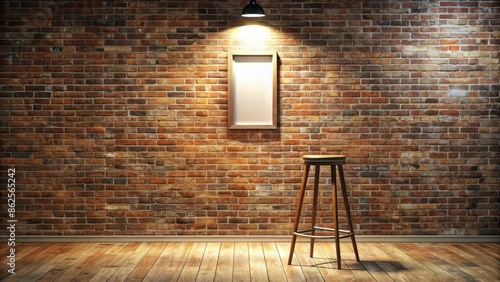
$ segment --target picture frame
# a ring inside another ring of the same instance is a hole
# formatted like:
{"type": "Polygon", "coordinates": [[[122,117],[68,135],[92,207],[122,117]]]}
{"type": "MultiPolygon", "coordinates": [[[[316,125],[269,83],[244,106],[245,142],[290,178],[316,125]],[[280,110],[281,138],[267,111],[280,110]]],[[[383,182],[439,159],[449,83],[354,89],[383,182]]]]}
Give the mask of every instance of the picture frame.
{"type": "Polygon", "coordinates": [[[245,52],[237,51],[229,51],[228,58],[228,129],[275,129],[278,127],[277,106],[277,55],[276,51],[245,52]]]}

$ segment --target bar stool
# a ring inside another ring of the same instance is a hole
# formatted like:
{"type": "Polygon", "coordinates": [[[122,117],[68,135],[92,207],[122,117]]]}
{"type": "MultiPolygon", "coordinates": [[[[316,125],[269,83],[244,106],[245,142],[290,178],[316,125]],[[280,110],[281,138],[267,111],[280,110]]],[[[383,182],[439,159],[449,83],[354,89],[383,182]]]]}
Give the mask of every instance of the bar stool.
{"type": "Polygon", "coordinates": [[[305,168],[303,175],[296,214],[288,262],[289,266],[292,261],[297,236],[310,238],[310,257],[313,257],[315,239],[335,239],[337,261],[338,269],[341,269],[341,257],[339,239],[341,238],[350,237],[351,239],[356,259],[359,263],[359,257],[355,239],[348,201],[346,187],[342,165],[345,164],[346,157],[342,155],[304,155],[303,157],[305,168]],[[316,226],[317,203],[318,197],[318,190],[321,165],[328,165],[331,167],[333,211],[334,221],[334,229],[316,226]],[[315,166],[312,219],[311,229],[298,230],[301,212],[311,164],[315,166]],[[336,178],[336,167],[338,168],[343,198],[349,230],[339,230],[338,223],[337,189],[336,178]],[[316,230],[320,230],[327,233],[332,231],[334,235],[316,235],[316,230]]]}

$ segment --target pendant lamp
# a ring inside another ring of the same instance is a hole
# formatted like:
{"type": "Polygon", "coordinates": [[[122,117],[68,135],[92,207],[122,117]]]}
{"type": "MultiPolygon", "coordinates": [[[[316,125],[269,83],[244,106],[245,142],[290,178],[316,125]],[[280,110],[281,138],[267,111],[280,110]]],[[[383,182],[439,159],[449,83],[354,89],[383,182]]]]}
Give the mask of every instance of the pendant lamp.
{"type": "Polygon", "coordinates": [[[264,17],[265,15],[264,11],[262,7],[256,3],[256,0],[250,0],[250,4],[246,5],[243,9],[241,16],[244,17],[264,17]]]}

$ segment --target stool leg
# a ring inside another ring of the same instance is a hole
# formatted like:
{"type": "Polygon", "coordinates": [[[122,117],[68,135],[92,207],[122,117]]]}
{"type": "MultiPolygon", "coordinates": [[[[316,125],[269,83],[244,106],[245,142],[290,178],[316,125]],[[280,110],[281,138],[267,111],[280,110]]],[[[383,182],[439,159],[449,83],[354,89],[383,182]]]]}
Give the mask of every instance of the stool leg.
{"type": "Polygon", "coordinates": [[[355,239],[353,226],[351,218],[350,209],[348,201],[346,186],[344,176],[342,165],[338,165],[339,171],[339,175],[341,183],[342,192],[344,204],[346,212],[347,221],[348,223],[349,231],[352,235],[350,236],[353,247],[353,249],[355,253],[356,259],[358,262],[360,261],[356,243],[355,239]]]}
{"type": "MultiPolygon", "coordinates": [[[[315,235],[316,218],[317,214],[317,209],[318,193],[320,170],[321,165],[315,165],[314,189],[313,196],[313,205],[312,218],[311,227],[312,231],[311,235],[315,235]]],[[[312,258],[313,256],[315,239],[311,237],[310,242],[310,257],[312,258]]]]}
{"type": "Polygon", "coordinates": [[[341,269],[341,262],[340,241],[339,234],[338,213],[337,192],[336,171],[335,165],[331,166],[332,188],[332,200],[334,220],[334,226],[335,242],[337,261],[338,269],[341,269]]]}
{"type": "Polygon", "coordinates": [[[298,229],[300,217],[303,201],[304,195],[305,193],[307,180],[310,168],[310,164],[306,164],[302,179],[301,187],[300,189],[297,207],[294,225],[289,256],[288,263],[288,265],[290,265],[292,261],[296,240],[297,235],[294,233],[298,231],[298,229]]]}

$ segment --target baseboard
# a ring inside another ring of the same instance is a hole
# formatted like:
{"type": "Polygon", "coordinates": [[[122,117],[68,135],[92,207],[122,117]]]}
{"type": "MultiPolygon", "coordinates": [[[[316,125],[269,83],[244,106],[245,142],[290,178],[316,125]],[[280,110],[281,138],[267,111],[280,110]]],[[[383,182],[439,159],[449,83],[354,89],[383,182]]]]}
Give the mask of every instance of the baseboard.
{"type": "MultiPolygon", "coordinates": [[[[16,243],[24,242],[35,243],[75,243],[79,242],[102,243],[144,242],[289,242],[292,236],[16,236],[16,243]]],[[[355,237],[358,243],[500,243],[500,236],[434,236],[430,235],[426,236],[391,236],[359,235],[355,237]]],[[[299,237],[298,240],[307,240],[309,239],[299,237]]],[[[6,238],[1,238],[1,242],[6,242],[6,238]]],[[[342,241],[350,240],[345,237],[342,241]]]]}

